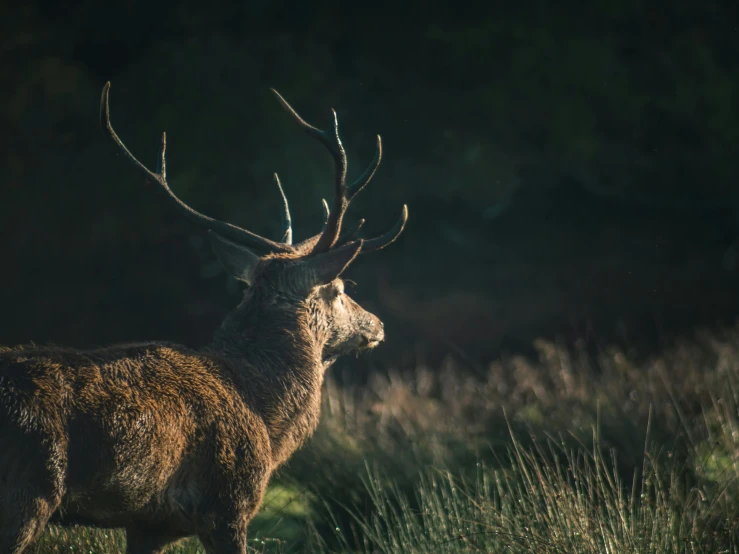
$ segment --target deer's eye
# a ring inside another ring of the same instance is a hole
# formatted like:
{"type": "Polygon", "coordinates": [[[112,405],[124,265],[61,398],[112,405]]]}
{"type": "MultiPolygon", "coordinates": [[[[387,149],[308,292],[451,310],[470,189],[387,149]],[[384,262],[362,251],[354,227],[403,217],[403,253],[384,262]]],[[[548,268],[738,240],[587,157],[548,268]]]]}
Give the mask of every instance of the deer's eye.
{"type": "Polygon", "coordinates": [[[342,296],[344,293],[344,287],[341,285],[334,284],[331,288],[331,294],[334,298],[342,296]]]}
{"type": "Polygon", "coordinates": [[[339,287],[334,284],[330,284],[324,288],[324,298],[329,301],[332,301],[340,297],[343,293],[343,288],[339,287]]]}

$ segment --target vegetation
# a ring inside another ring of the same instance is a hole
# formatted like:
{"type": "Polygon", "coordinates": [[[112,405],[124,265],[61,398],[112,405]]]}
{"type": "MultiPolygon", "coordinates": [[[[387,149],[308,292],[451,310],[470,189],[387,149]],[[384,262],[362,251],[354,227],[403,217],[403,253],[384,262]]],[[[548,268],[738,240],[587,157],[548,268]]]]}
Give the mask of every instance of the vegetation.
{"type": "MultiPolygon", "coordinates": [[[[374,376],[366,387],[351,389],[327,382],[322,422],[316,435],[274,483],[258,521],[251,528],[250,545],[255,552],[407,552],[686,553],[738,552],[739,542],[739,328],[719,333],[701,333],[693,340],[672,344],[658,357],[637,363],[634,354],[613,348],[593,355],[581,349],[537,341],[538,361],[515,356],[492,363],[484,375],[470,376],[451,363],[434,372],[420,364],[410,372],[374,376]]],[[[39,545],[38,553],[57,551],[116,552],[123,540],[116,532],[81,530],[50,530],[39,545]]],[[[199,552],[196,541],[182,545],[180,552],[199,552]]]]}

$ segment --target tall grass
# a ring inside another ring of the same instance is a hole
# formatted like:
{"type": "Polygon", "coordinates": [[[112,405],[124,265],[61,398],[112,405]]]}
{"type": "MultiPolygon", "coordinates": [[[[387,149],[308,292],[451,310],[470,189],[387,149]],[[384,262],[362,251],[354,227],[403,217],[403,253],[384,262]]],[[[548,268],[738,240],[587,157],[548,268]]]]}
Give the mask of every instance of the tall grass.
{"type": "MultiPolygon", "coordinates": [[[[365,388],[340,388],[331,380],[327,381],[321,425],[313,439],[278,475],[258,521],[251,526],[250,550],[261,552],[393,552],[694,553],[739,552],[739,330],[716,332],[666,347],[661,356],[646,361],[623,349],[608,349],[594,355],[581,348],[568,348],[543,341],[537,342],[538,360],[513,355],[490,364],[484,375],[469,375],[450,361],[440,368],[412,367],[406,371],[374,376],[365,388]]],[[[121,534],[53,529],[42,539],[38,552],[56,552],[71,545],[86,552],[117,552],[124,542],[121,534]]],[[[172,550],[176,552],[200,552],[196,540],[172,550]]]]}
{"type": "MultiPolygon", "coordinates": [[[[378,471],[370,472],[366,485],[371,495],[374,512],[369,518],[357,520],[366,552],[398,553],[449,552],[627,553],[734,552],[739,547],[736,502],[725,497],[720,485],[718,494],[687,484],[679,467],[664,467],[648,456],[643,468],[634,475],[631,483],[626,484],[595,443],[591,451],[569,449],[552,441],[527,449],[513,438],[504,465],[506,469],[478,466],[478,477],[471,481],[457,478],[450,470],[423,470],[412,500],[396,488],[384,486],[378,471]]],[[[352,551],[352,545],[346,539],[339,550],[352,551]]]]}

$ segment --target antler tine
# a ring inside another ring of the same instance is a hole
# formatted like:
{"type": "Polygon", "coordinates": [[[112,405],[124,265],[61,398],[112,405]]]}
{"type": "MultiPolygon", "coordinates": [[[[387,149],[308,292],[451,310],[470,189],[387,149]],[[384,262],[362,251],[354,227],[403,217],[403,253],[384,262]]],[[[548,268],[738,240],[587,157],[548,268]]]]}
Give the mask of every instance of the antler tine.
{"type": "Polygon", "coordinates": [[[281,214],[282,218],[282,231],[283,235],[282,242],[288,245],[292,245],[293,241],[293,236],[291,216],[288,201],[277,174],[276,172],[273,177],[280,192],[283,204],[283,210],[281,214]]]}
{"type": "Polygon", "coordinates": [[[347,186],[348,199],[349,203],[373,178],[380,164],[382,156],[382,141],[380,135],[377,135],[376,153],[373,159],[363,173],[351,184],[347,186]]]}
{"type": "Polygon", "coordinates": [[[365,253],[380,250],[394,242],[400,235],[403,231],[407,222],[408,216],[408,208],[404,203],[400,217],[392,228],[383,234],[373,239],[366,239],[364,240],[361,253],[365,253]]]}
{"type": "Polygon", "coordinates": [[[224,237],[245,246],[268,252],[290,252],[289,246],[275,242],[229,223],[214,219],[198,212],[178,198],[169,187],[166,176],[166,134],[162,133],[162,144],[157,165],[157,172],[152,172],[137,159],[127,148],[114,130],[110,120],[109,95],[111,85],[108,81],[103,89],[100,108],[100,119],[102,127],[123,154],[151,181],[158,184],[162,190],[182,213],[193,223],[206,229],[211,230],[224,237]]]}
{"type": "Polygon", "coordinates": [[[336,244],[341,231],[342,220],[350,200],[347,193],[346,178],[348,164],[346,153],[340,138],[338,127],[338,120],[336,112],[332,109],[333,121],[333,127],[330,131],[318,129],[305,121],[275,89],[271,89],[283,107],[306,133],[317,140],[327,148],[332,156],[336,167],[335,176],[335,194],[333,207],[330,211],[325,227],[312,252],[313,254],[327,251],[336,244]]]}
{"type": "Polygon", "coordinates": [[[323,226],[324,230],[328,222],[330,215],[330,209],[328,203],[326,199],[322,199],[322,206],[324,219],[323,226]]]}
{"type": "MultiPolygon", "coordinates": [[[[408,217],[408,210],[407,205],[404,205],[399,218],[391,229],[376,238],[370,239],[363,239],[363,245],[361,249],[361,253],[373,252],[384,248],[394,242],[404,230],[408,217]]],[[[340,247],[348,246],[356,243],[359,232],[365,223],[365,219],[360,219],[353,228],[344,231],[337,241],[337,245],[340,247]]],[[[317,241],[320,235],[317,235],[302,242],[295,246],[296,251],[302,255],[309,254],[317,241]]]]}
{"type": "Polygon", "coordinates": [[[363,226],[366,221],[365,219],[360,219],[354,226],[353,228],[350,228],[344,231],[337,241],[337,244],[342,244],[350,242],[355,240],[358,236],[359,232],[363,226]]]}

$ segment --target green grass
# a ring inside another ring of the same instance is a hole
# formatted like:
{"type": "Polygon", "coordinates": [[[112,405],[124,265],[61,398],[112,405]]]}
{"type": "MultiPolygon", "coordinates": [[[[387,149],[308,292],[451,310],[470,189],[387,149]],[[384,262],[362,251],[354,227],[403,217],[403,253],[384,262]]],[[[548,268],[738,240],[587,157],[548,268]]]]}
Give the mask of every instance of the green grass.
{"type": "MultiPolygon", "coordinates": [[[[377,375],[362,389],[341,389],[330,380],[325,387],[322,421],[315,436],[276,477],[260,514],[250,527],[251,552],[315,552],[420,553],[451,552],[636,553],[739,553],[739,331],[729,329],[670,346],[657,358],[636,362],[636,355],[613,348],[594,356],[579,348],[569,349],[542,341],[537,343],[538,361],[516,356],[491,363],[485,375],[471,376],[450,362],[439,368],[414,367],[405,372],[377,375]]],[[[118,552],[125,542],[122,534],[114,532],[50,529],[39,544],[37,552],[118,552]]],[[[171,549],[179,554],[201,552],[196,540],[171,549]]]]}

